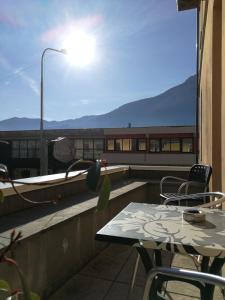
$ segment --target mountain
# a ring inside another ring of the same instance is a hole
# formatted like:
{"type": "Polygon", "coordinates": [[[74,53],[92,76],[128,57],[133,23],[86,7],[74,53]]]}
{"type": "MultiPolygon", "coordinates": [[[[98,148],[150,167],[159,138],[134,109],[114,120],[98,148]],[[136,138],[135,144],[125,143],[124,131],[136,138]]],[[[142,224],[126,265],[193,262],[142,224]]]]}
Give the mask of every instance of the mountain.
{"type": "MultiPolygon", "coordinates": [[[[195,75],[188,78],[185,82],[170,89],[157,96],[131,102],[121,106],[118,108],[108,113],[100,115],[84,116],[80,118],[61,121],[44,121],[44,129],[58,129],[81,128],[100,128],[127,127],[129,123],[134,127],[157,126],[167,126],[190,125],[195,125],[196,103],[196,77],[195,75]]],[[[7,120],[0,121],[0,131],[17,130],[28,130],[39,129],[40,125],[40,119],[19,118],[15,117],[7,120]]]]}

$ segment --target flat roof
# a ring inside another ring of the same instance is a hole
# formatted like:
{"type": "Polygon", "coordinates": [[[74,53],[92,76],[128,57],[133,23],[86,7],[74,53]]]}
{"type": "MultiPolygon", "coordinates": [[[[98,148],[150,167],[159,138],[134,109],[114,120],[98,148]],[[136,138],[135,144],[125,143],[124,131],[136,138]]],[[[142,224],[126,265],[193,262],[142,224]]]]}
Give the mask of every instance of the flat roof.
{"type": "Polygon", "coordinates": [[[200,1],[201,0],[177,0],[177,7],[178,11],[180,11],[192,9],[198,8],[200,1]]]}

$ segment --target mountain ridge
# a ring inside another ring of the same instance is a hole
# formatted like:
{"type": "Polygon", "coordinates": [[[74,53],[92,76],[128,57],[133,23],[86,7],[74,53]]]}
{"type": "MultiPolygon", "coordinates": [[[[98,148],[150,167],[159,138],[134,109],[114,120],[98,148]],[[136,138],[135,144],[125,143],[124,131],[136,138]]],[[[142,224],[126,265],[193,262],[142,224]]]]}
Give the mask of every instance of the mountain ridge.
{"type": "MultiPolygon", "coordinates": [[[[133,101],[122,105],[115,109],[107,113],[99,115],[88,115],[78,118],[59,121],[44,121],[44,129],[62,129],[85,128],[100,128],[127,127],[129,123],[133,127],[160,126],[182,126],[193,125],[195,124],[196,102],[196,75],[193,75],[180,84],[165,91],[156,96],[133,101]]],[[[19,130],[38,130],[40,126],[40,118],[26,118],[13,117],[0,122],[0,131],[19,130]]]]}

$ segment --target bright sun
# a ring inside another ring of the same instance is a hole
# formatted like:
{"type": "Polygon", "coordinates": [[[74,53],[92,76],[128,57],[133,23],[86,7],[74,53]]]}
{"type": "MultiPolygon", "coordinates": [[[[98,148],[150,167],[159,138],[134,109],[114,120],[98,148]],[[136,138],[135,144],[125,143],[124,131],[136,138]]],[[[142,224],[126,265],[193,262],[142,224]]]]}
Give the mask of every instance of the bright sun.
{"type": "Polygon", "coordinates": [[[74,31],[69,33],[65,38],[63,43],[63,47],[66,51],[67,55],[66,54],[68,61],[69,59],[70,64],[72,64],[79,67],[84,67],[89,65],[95,61],[96,59],[96,41],[94,36],[86,32],[80,30],[78,31],[74,31]]]}

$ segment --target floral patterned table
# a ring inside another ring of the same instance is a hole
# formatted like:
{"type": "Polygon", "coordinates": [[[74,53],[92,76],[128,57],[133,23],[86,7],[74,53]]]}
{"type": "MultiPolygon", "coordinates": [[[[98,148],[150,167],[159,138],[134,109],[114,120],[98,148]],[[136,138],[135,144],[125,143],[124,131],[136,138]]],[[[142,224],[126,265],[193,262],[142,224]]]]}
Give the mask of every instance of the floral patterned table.
{"type": "Polygon", "coordinates": [[[144,243],[144,247],[161,250],[167,250],[171,252],[178,252],[184,254],[199,254],[203,256],[212,257],[225,258],[225,211],[206,209],[202,209],[206,214],[206,220],[201,223],[191,223],[184,220],[182,212],[188,207],[157,205],[141,203],[131,203],[125,208],[96,234],[96,239],[101,240],[133,245],[138,242],[144,243]]]}
{"type": "MultiPolygon", "coordinates": [[[[187,255],[190,254],[199,254],[202,256],[201,265],[201,271],[204,272],[219,275],[225,262],[225,211],[208,209],[202,209],[205,213],[205,221],[200,223],[192,223],[188,222],[183,219],[183,211],[188,207],[175,206],[157,205],[141,203],[131,203],[125,208],[96,234],[96,239],[113,242],[118,242],[123,244],[134,245],[139,253],[147,273],[154,265],[161,266],[162,264],[161,250],[166,250],[174,253],[176,252],[187,255]],[[146,248],[150,248],[154,250],[154,256],[150,257],[146,248]]],[[[199,288],[201,293],[201,299],[213,299],[213,294],[214,286],[208,284],[201,289],[198,283],[191,282],[199,288]]],[[[135,275],[134,271],[130,291],[132,291],[135,275]]],[[[163,281],[169,281],[168,277],[163,281]]],[[[160,292],[160,285],[158,289],[160,292]]]]}

